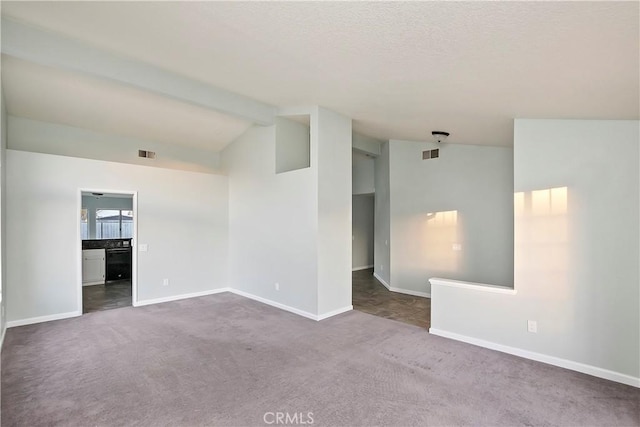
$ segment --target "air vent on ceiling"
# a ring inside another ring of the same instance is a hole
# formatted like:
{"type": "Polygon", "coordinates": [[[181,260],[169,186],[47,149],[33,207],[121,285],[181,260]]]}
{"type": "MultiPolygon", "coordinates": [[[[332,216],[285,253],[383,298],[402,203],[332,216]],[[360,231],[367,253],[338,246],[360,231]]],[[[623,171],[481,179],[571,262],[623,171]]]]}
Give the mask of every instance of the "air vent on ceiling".
{"type": "Polygon", "coordinates": [[[423,151],[422,155],[422,159],[424,160],[438,158],[439,156],[439,149],[431,149],[433,150],[429,150],[423,151]]]}
{"type": "Polygon", "coordinates": [[[138,150],[138,156],[144,158],[155,159],[156,155],[156,153],[152,151],[142,150],[138,150]]]}

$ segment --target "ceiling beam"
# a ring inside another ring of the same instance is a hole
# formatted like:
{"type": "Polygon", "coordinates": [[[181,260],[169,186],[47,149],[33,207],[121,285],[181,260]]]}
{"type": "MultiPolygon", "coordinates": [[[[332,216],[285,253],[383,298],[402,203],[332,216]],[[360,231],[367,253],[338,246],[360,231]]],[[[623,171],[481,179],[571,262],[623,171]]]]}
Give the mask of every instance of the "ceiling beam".
{"type": "Polygon", "coordinates": [[[272,125],[277,110],[274,106],[257,101],[248,97],[196,81],[148,64],[132,59],[125,58],[61,35],[36,28],[4,18],[1,20],[1,50],[3,54],[42,65],[81,73],[118,82],[136,88],[144,90],[226,114],[261,125],[272,125]]]}

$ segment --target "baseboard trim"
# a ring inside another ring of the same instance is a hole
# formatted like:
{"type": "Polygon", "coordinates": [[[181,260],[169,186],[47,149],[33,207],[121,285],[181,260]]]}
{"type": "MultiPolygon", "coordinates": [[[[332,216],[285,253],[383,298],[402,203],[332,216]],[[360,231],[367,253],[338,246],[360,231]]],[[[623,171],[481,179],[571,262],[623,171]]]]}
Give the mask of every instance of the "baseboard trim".
{"type": "Polygon", "coordinates": [[[220,293],[227,292],[231,290],[225,287],[217,289],[198,292],[165,297],[147,300],[143,300],[133,303],[133,307],[138,307],[180,300],[210,295],[220,293]]]}
{"type": "Polygon", "coordinates": [[[260,302],[283,310],[299,315],[306,318],[314,320],[318,320],[316,315],[312,314],[312,313],[279,303],[275,301],[252,294],[247,292],[232,288],[228,291],[240,296],[260,302]]]}
{"type": "Polygon", "coordinates": [[[102,281],[84,282],[82,284],[83,288],[85,286],[102,285],[105,285],[105,281],[104,280],[102,281]]]}
{"type": "Polygon", "coordinates": [[[373,263],[372,265],[369,265],[357,267],[352,268],[352,271],[358,271],[367,269],[372,268],[374,267],[373,263]]]}
{"type": "Polygon", "coordinates": [[[316,320],[320,321],[340,314],[353,310],[353,307],[354,306],[350,305],[345,307],[328,312],[321,315],[316,316],[316,320]]]}
{"type": "Polygon", "coordinates": [[[426,298],[430,298],[431,297],[430,293],[410,290],[400,288],[392,287],[385,281],[376,273],[374,271],[374,277],[390,291],[409,295],[426,298]]]}
{"type": "Polygon", "coordinates": [[[0,339],[0,353],[1,353],[5,337],[7,327],[6,326],[2,329],[0,339]]]}
{"type": "MultiPolygon", "coordinates": [[[[230,292],[289,312],[317,321],[323,320],[354,309],[351,305],[319,315],[314,314],[301,310],[264,298],[239,290],[226,287],[213,290],[199,292],[166,297],[148,300],[144,300],[133,303],[133,307],[139,307],[156,304],[204,296],[226,292],[230,292]]],[[[51,315],[10,321],[6,323],[6,328],[14,327],[63,319],[81,316],[81,312],[76,311],[72,312],[51,315]]],[[[0,352],[4,338],[4,330],[0,338],[0,352]]]]}
{"type": "Polygon", "coordinates": [[[247,292],[232,288],[229,288],[228,291],[237,295],[263,303],[279,309],[293,313],[312,320],[319,321],[323,320],[348,311],[353,310],[353,306],[351,305],[320,315],[316,315],[312,313],[289,306],[275,301],[252,294],[247,292]]]}
{"type": "Polygon", "coordinates": [[[414,296],[426,298],[430,298],[431,297],[430,293],[417,291],[403,289],[399,288],[392,287],[388,289],[393,292],[401,293],[414,296]]]}
{"type": "Polygon", "coordinates": [[[459,281],[455,280],[438,278],[430,278],[429,281],[431,285],[453,287],[461,288],[476,291],[499,293],[513,295],[517,295],[517,289],[502,286],[480,283],[459,281]]]}
{"type": "Polygon", "coordinates": [[[573,361],[505,345],[463,335],[434,328],[430,328],[429,333],[435,335],[498,351],[528,359],[552,365],[586,374],[635,387],[640,388],[640,378],[601,368],[573,361]]]}
{"type": "Polygon", "coordinates": [[[10,321],[7,322],[7,328],[22,326],[32,324],[40,323],[57,320],[81,316],[83,314],[79,311],[75,311],[71,312],[61,313],[58,314],[29,318],[10,321]]]}
{"type": "Polygon", "coordinates": [[[375,272],[374,271],[373,275],[380,283],[388,289],[390,290],[390,285],[375,272]]]}

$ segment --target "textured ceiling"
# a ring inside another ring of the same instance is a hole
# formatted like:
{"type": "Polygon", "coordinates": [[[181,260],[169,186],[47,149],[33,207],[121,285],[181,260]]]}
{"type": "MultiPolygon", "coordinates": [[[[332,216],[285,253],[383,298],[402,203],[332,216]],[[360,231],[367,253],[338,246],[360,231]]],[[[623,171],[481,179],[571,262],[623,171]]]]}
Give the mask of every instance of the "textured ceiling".
{"type": "Polygon", "coordinates": [[[428,139],[433,129],[450,131],[453,143],[512,145],[512,119],[518,117],[537,118],[630,119],[639,117],[640,31],[638,2],[291,2],[74,2],[2,2],[3,15],[58,32],[114,52],[278,106],[322,105],[354,118],[354,128],[373,137],[421,140],[428,139]]]}
{"type": "Polygon", "coordinates": [[[2,55],[3,89],[9,114],[16,116],[56,123],[137,138],[187,146],[212,151],[218,151],[248,128],[250,123],[211,111],[148,92],[105,80],[42,66],[2,55]]]}

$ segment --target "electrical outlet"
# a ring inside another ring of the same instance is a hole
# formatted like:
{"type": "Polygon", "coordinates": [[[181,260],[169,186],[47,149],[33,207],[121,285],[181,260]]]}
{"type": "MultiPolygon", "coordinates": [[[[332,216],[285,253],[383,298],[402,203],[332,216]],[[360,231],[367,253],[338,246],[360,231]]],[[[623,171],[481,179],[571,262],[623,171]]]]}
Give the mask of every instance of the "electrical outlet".
{"type": "Polygon", "coordinates": [[[280,286],[278,282],[276,282],[275,285],[275,290],[278,291],[279,291],[280,286]]]}
{"type": "Polygon", "coordinates": [[[537,333],[537,321],[533,320],[528,320],[527,324],[528,332],[533,333],[537,333]]]}
{"type": "Polygon", "coordinates": [[[139,252],[147,252],[148,250],[148,245],[146,244],[141,244],[139,245],[138,246],[139,252]]]}
{"type": "Polygon", "coordinates": [[[163,286],[168,286],[169,284],[169,280],[168,278],[164,278],[163,281],[163,286]]]}
{"type": "Polygon", "coordinates": [[[380,265],[380,270],[383,271],[384,270],[384,266],[382,265],[380,265]]]}
{"type": "Polygon", "coordinates": [[[462,245],[458,243],[454,243],[452,246],[453,251],[461,251],[462,249],[462,245]]]}

